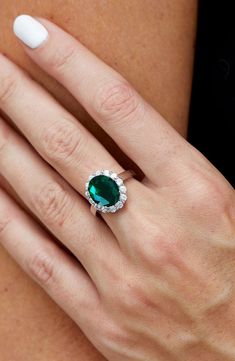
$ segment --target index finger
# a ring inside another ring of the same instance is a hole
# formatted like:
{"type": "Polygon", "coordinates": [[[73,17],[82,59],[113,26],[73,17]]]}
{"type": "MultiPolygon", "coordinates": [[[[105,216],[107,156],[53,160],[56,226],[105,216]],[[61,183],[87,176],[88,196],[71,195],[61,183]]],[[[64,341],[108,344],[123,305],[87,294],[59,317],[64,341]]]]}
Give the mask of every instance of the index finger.
{"type": "Polygon", "coordinates": [[[15,34],[26,44],[25,50],[34,61],[66,87],[85,108],[88,112],[118,144],[129,157],[134,160],[147,176],[154,182],[158,184],[164,184],[172,182],[172,178],[179,178],[182,167],[177,166],[183,162],[177,161],[183,156],[188,157],[189,147],[184,139],[148,104],[144,100],[122,76],[98,58],[73,37],[46,19],[35,19],[25,15],[22,15],[16,18],[14,25],[15,34]]]}

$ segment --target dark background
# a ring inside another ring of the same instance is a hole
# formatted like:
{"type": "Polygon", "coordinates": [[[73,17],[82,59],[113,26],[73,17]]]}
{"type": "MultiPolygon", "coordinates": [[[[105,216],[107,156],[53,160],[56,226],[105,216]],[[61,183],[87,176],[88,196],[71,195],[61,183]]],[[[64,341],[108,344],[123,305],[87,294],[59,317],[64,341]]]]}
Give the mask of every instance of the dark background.
{"type": "Polygon", "coordinates": [[[218,1],[202,0],[199,4],[198,31],[197,37],[195,66],[189,126],[189,141],[197,148],[220,170],[233,186],[235,186],[235,134],[234,130],[235,116],[235,20],[234,1],[218,1]]]}

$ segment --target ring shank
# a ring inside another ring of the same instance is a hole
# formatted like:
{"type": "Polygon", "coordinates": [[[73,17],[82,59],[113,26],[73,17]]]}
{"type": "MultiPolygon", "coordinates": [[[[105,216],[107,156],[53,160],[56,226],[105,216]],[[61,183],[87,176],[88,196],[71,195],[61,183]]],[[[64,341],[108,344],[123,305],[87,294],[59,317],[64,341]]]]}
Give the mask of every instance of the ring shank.
{"type": "Polygon", "coordinates": [[[122,172],[117,175],[124,181],[130,178],[135,176],[135,172],[131,170],[126,170],[122,172]]]}

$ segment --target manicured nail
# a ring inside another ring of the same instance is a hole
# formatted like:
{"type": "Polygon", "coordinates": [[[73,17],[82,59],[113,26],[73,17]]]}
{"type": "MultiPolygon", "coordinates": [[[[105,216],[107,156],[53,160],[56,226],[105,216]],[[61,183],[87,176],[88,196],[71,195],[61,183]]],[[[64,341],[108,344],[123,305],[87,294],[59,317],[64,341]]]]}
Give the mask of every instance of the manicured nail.
{"type": "Polygon", "coordinates": [[[40,46],[45,40],[48,36],[48,32],[44,26],[38,21],[34,18],[28,15],[21,15],[17,17],[14,19],[13,30],[15,34],[24,44],[33,49],[34,49],[40,46]]]}

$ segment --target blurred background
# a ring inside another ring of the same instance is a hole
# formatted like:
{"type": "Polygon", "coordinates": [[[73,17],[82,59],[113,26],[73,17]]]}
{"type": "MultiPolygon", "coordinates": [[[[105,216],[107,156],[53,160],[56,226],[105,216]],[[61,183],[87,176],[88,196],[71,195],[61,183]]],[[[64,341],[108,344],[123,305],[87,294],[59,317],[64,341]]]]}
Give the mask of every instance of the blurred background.
{"type": "Polygon", "coordinates": [[[196,56],[193,86],[188,137],[190,142],[204,154],[225,176],[235,187],[235,133],[234,128],[235,118],[235,33],[234,8],[234,2],[229,0],[221,1],[202,0],[199,4],[198,30],[196,48],[196,56]]]}

